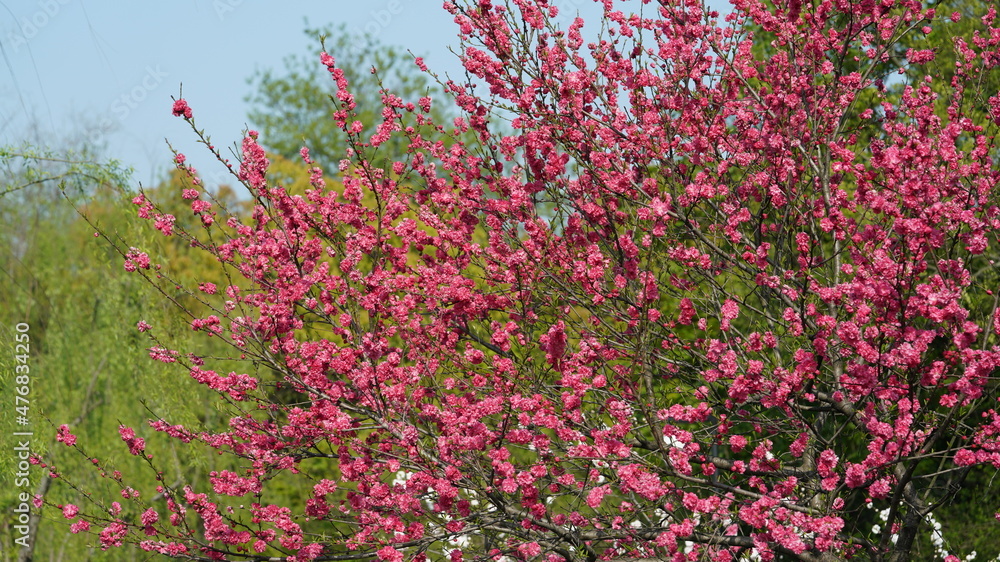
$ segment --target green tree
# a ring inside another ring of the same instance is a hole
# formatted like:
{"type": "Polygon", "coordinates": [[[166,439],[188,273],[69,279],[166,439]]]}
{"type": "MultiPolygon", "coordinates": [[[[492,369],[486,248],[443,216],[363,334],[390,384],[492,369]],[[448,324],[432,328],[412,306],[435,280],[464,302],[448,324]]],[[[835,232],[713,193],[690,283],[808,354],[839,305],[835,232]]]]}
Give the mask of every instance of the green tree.
{"type": "MultiPolygon", "coordinates": [[[[16,324],[27,323],[30,377],[27,417],[31,424],[22,428],[14,418],[13,404],[0,410],[4,450],[9,450],[12,431],[31,430],[31,451],[61,476],[53,479],[44,468],[33,466],[26,487],[7,481],[0,494],[0,538],[5,546],[3,560],[26,560],[29,548],[19,554],[5,545],[15,545],[14,507],[21,492],[37,493],[54,504],[77,503],[94,511],[106,510],[115,499],[129,509],[113,471],[120,471],[144,498],[155,498],[157,482],[140,458],[128,454],[116,431],[121,423],[136,428],[152,445],[161,437],[142,427],[148,418],[160,417],[212,428],[216,411],[197,397],[205,395],[197,383],[173,367],[150,361],[146,349],[160,342],[170,346],[189,341],[191,329],[149,283],[122,268],[123,259],[113,243],[126,239],[158,256],[163,249],[155,249],[161,237],[141,227],[126,187],[129,175],[114,164],[95,164],[92,153],[61,155],[29,148],[0,149],[0,165],[6,171],[0,184],[0,318],[0,338],[13,343],[16,324]],[[65,424],[79,438],[82,449],[69,448],[55,440],[57,428],[65,424]],[[110,459],[102,478],[80,454],[85,451],[88,456],[110,459]],[[153,325],[153,331],[140,334],[135,325],[141,320],[153,325]],[[64,478],[97,493],[83,494],[77,488],[63,484],[64,478]],[[178,392],[156,392],[168,382],[178,392]],[[93,236],[98,228],[106,237],[93,236]]],[[[33,560],[134,560],[135,552],[100,551],[94,534],[69,532],[69,519],[53,517],[32,521],[33,560]]],[[[159,465],[167,485],[184,480],[194,467],[214,466],[217,461],[201,454],[176,454],[168,440],[163,440],[159,465]]],[[[0,388],[12,388],[15,370],[9,345],[0,358],[0,388]]],[[[0,457],[4,478],[13,473],[11,454],[0,457]]]]}
{"type": "MultiPolygon", "coordinates": [[[[316,42],[317,50],[309,54],[286,57],[284,69],[259,71],[248,80],[254,91],[246,99],[252,106],[249,116],[250,122],[261,131],[261,140],[268,150],[294,161],[299,159],[299,150],[304,146],[309,147],[312,158],[325,169],[332,170],[336,163],[347,156],[348,138],[331,117],[336,105],[330,100],[336,93],[336,84],[324,70],[319,58],[319,45],[340,61],[347,62],[342,69],[352,91],[359,100],[380,100],[384,90],[389,90],[406,101],[416,103],[419,98],[427,96],[436,101],[443,98],[443,90],[430,76],[419,71],[413,56],[398,48],[384,45],[370,35],[359,35],[341,27],[306,28],[304,34],[316,42]]],[[[359,103],[355,119],[364,124],[362,138],[369,138],[383,120],[379,104],[359,103]]],[[[396,159],[404,157],[408,148],[404,139],[394,137],[381,147],[383,159],[396,159]]],[[[430,114],[436,123],[444,123],[448,114],[432,104],[430,114]]]]}

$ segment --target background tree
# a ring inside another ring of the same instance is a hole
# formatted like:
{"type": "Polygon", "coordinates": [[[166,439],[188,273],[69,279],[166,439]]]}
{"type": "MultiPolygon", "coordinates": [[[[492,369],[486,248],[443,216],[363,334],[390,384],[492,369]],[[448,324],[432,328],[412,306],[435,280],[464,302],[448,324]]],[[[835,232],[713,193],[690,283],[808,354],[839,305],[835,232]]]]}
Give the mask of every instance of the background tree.
{"type": "MultiPolygon", "coordinates": [[[[4,149],[2,155],[7,174],[3,190],[4,247],[10,249],[3,256],[10,283],[2,296],[9,326],[23,318],[34,328],[37,369],[63,374],[40,383],[39,411],[64,415],[47,420],[57,426],[64,422],[88,444],[88,453],[111,460],[116,467],[133,474],[139,462],[121,462],[107,438],[116,434],[118,424],[157,413],[191,426],[214,427],[218,420],[215,409],[180,398],[197,396],[181,380],[177,391],[147,401],[137,389],[159,386],[168,368],[139,368],[137,361],[151,342],[126,321],[139,319],[158,328],[161,341],[187,342],[183,346],[224,363],[230,348],[215,345],[195,346],[184,334],[192,317],[210,314],[198,285],[227,286],[231,280],[224,269],[211,268],[206,254],[187,251],[197,237],[172,236],[156,240],[135,231],[135,219],[124,221],[124,210],[131,207],[127,175],[113,166],[97,165],[95,151],[82,144],[83,151],[67,150],[67,157],[26,147],[4,149]],[[150,276],[155,288],[123,275],[119,255],[92,236],[94,226],[118,243],[129,239],[169,266],[150,276]],[[88,380],[81,382],[81,364],[94,366],[88,380]],[[160,308],[146,308],[148,302],[161,302],[160,308]],[[64,414],[80,410],[71,421],[64,414]],[[47,335],[50,322],[59,328],[47,335]]],[[[378,92],[381,78],[369,72],[373,64],[383,69],[394,85],[428,94],[441,91],[423,76],[400,68],[400,54],[373,41],[340,34],[336,43],[360,55],[357,68],[348,68],[347,74],[366,92],[378,92]]],[[[263,92],[255,100],[263,106],[257,117],[277,130],[273,136],[279,146],[285,133],[289,155],[297,160],[302,138],[295,140],[284,119],[265,114],[281,105],[274,89],[301,89],[302,115],[321,126],[329,121],[329,92],[314,96],[293,67],[290,78],[278,79],[266,72],[257,76],[263,92]]],[[[105,560],[132,559],[135,554],[116,551],[95,553],[93,535],[70,533],[68,520],[57,513],[31,533],[36,539],[33,556],[53,560],[87,550],[91,558],[105,560]]],[[[162,183],[143,194],[179,233],[194,233],[203,220],[191,211],[193,201],[183,197],[194,187],[190,175],[178,168],[162,183]]],[[[310,185],[308,172],[279,155],[271,154],[273,178],[298,195],[310,185]]],[[[173,478],[186,473],[185,482],[198,482],[190,467],[218,469],[230,467],[203,455],[181,456],[170,446],[174,466],[164,472],[173,478]]],[[[220,223],[247,204],[229,186],[219,185],[207,196],[221,212],[220,223]]],[[[50,478],[43,478],[46,499],[56,504],[84,500],[75,490],[49,491],[50,478]]],[[[70,451],[50,448],[48,441],[37,452],[60,467],[70,451]]],[[[72,469],[65,476],[87,489],[102,488],[93,474],[77,475],[72,469]]],[[[358,116],[373,130],[381,115],[358,116]]],[[[334,142],[316,143],[320,150],[342,151],[334,142]]],[[[294,483],[286,485],[288,497],[303,495],[294,483]]],[[[12,537],[9,518],[3,524],[5,538],[12,537]]],[[[308,30],[319,46],[320,30],[308,30]]],[[[291,58],[289,65],[305,64],[303,59],[291,58]]],[[[288,394],[276,388],[272,398],[288,394]]],[[[13,495],[3,504],[12,507],[13,495]]]]}
{"type": "MultiPolygon", "coordinates": [[[[85,442],[89,453],[108,461],[109,470],[119,470],[138,486],[156,481],[134,457],[119,454],[118,425],[148,418],[152,412],[194,424],[211,426],[215,411],[196,382],[176,377],[176,371],[144,362],[154,342],[135,328],[139,320],[157,325],[164,341],[189,342],[190,327],[180,323],[173,308],[151,285],[123,271],[119,254],[95,235],[95,226],[112,239],[153,246],[160,241],[139,225],[126,190],[129,175],[112,164],[100,164],[91,152],[60,154],[30,147],[4,147],[0,156],[5,172],[0,194],[0,257],[0,314],[5,338],[14,341],[8,330],[21,321],[29,324],[31,381],[30,426],[20,428],[33,431],[32,449],[45,463],[59,465],[61,473],[82,488],[52,487],[52,480],[40,466],[32,467],[30,489],[56,505],[102,501],[106,509],[114,498],[103,480],[89,467],[61,461],[75,456],[56,442],[57,428],[64,424],[85,442]],[[162,388],[168,379],[176,392],[148,392],[152,388],[162,388]]],[[[90,534],[74,534],[60,512],[33,522],[32,549],[3,548],[5,560],[69,560],[117,560],[134,559],[134,553],[117,551],[102,552],[90,534]]],[[[213,463],[203,455],[182,453],[170,442],[161,442],[164,476],[170,480],[194,478],[213,463]]],[[[4,545],[14,545],[13,510],[20,488],[8,481],[0,496],[4,545]]],[[[17,431],[12,406],[3,411],[4,447],[11,451],[10,431],[17,431]]],[[[3,388],[12,389],[14,369],[9,355],[4,357],[3,388]]],[[[9,454],[2,459],[4,474],[14,474],[9,454]]]]}
{"type": "MultiPolygon", "coordinates": [[[[384,45],[368,34],[358,35],[342,27],[305,28],[304,33],[313,42],[314,48],[308,55],[294,55],[286,58],[280,70],[261,70],[249,80],[254,92],[245,100],[252,104],[248,118],[255,128],[261,131],[268,150],[292,161],[298,161],[300,148],[308,146],[313,159],[326,169],[333,170],[341,159],[346,158],[347,136],[331,118],[335,105],[336,86],[321,74],[322,67],[317,58],[322,43],[334,52],[343,53],[351,62],[343,67],[344,78],[357,98],[370,101],[381,100],[386,90],[410,100],[425,96],[440,99],[444,94],[437,82],[417,69],[413,62],[413,56],[398,47],[384,45]]],[[[379,104],[367,103],[356,115],[365,137],[369,139],[383,119],[379,104]]],[[[399,139],[390,139],[383,147],[387,159],[398,158],[405,154],[407,144],[399,139]]],[[[446,115],[437,105],[431,114],[439,124],[445,122],[446,115]]]]}

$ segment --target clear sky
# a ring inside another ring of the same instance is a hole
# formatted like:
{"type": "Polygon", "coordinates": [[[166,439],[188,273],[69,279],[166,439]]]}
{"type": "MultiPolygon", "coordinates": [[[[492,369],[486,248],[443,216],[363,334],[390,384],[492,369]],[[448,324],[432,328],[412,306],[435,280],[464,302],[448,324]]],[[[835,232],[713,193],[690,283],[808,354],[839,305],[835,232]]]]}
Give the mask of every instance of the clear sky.
{"type": "MultiPolygon", "coordinates": [[[[181,86],[199,124],[219,147],[236,143],[247,124],[248,105],[243,101],[250,89],[247,80],[258,69],[282,69],[282,59],[288,55],[318,53],[319,47],[302,34],[306,19],[311,27],[345,24],[351,31],[370,34],[384,44],[404,47],[423,57],[435,73],[458,75],[460,66],[448,47],[457,45],[456,28],[439,0],[385,0],[264,2],[251,0],[176,0],[172,2],[113,2],[109,0],[0,0],[0,42],[3,58],[0,68],[0,144],[19,144],[26,140],[60,149],[81,138],[106,146],[105,154],[135,168],[134,181],[149,185],[156,183],[168,169],[170,156],[165,137],[207,175],[214,173],[209,156],[195,142],[185,123],[171,115],[171,95],[177,96],[181,86]]],[[[586,21],[594,21],[599,7],[591,0],[555,0],[565,13],[580,13],[586,21]]]]}

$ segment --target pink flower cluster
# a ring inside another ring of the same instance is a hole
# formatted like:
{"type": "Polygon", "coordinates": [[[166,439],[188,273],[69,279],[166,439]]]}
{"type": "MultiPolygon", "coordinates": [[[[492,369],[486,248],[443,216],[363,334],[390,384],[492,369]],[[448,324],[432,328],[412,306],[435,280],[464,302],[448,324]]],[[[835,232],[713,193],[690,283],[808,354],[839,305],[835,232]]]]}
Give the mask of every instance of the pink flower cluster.
{"type": "Polygon", "coordinates": [[[182,98],[174,101],[172,109],[172,114],[175,116],[180,116],[187,120],[191,119],[193,115],[192,110],[189,106],[187,102],[182,98]]]}
{"type": "Polygon", "coordinates": [[[133,247],[126,253],[125,258],[124,269],[129,272],[134,272],[139,269],[150,269],[150,262],[148,254],[133,247]]]}
{"type": "Polygon", "coordinates": [[[127,445],[131,454],[136,455],[142,455],[145,449],[145,442],[143,438],[137,438],[133,429],[123,425],[119,427],[119,433],[121,438],[127,445]]]}
{"type": "Polygon", "coordinates": [[[72,446],[76,443],[77,437],[70,432],[68,425],[62,424],[58,429],[56,437],[57,441],[64,443],[68,446],[72,446]]]}
{"type": "Polygon", "coordinates": [[[257,142],[258,135],[257,131],[250,130],[244,138],[243,143],[243,150],[238,177],[256,192],[264,189],[266,185],[266,173],[269,163],[264,150],[257,142]]]}

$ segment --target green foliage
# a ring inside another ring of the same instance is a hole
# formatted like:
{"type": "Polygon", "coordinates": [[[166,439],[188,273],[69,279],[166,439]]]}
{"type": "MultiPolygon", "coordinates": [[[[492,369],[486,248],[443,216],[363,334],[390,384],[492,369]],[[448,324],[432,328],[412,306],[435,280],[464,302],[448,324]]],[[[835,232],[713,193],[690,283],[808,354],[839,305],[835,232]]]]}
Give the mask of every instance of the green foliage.
{"type": "MultiPolygon", "coordinates": [[[[30,492],[42,494],[49,505],[76,504],[86,513],[105,515],[112,500],[121,503],[124,515],[136,515],[141,503],[123,500],[121,486],[88,462],[98,457],[107,471],[117,470],[141,495],[140,501],[164,513],[153,468],[143,459],[130,455],[117,432],[120,423],[134,428],[156,454],[153,461],[165,484],[207,491],[209,484],[193,477],[214,470],[239,469],[240,459],[223,458],[196,447],[179,454],[176,442],[150,431],[144,422],[151,417],[211,431],[223,420],[218,407],[182,367],[150,361],[146,349],[154,345],[197,352],[209,367],[223,372],[240,367],[228,357],[231,351],[222,340],[191,333],[190,318],[208,315],[213,304],[195,289],[197,282],[214,281],[220,288],[236,281],[204,253],[192,250],[182,231],[197,232],[196,219],[179,194],[191,186],[184,175],[175,172],[147,194],[161,212],[176,216],[176,234],[166,239],[136,218],[127,173],[113,162],[98,165],[90,152],[61,155],[28,147],[0,147],[0,167],[5,171],[0,187],[0,309],[0,336],[13,343],[13,327],[20,321],[31,325],[32,410],[33,451],[61,476],[55,479],[44,478],[41,466],[32,468],[30,492]],[[122,269],[123,253],[135,245],[164,267],[146,278],[122,269]],[[55,440],[56,429],[64,423],[79,440],[73,449],[55,440]],[[155,327],[145,335],[135,328],[140,319],[155,327]]],[[[264,71],[250,79],[257,89],[250,118],[263,132],[277,164],[296,162],[302,145],[309,145],[313,159],[330,171],[348,152],[347,138],[330,117],[335,86],[320,65],[317,55],[287,58],[284,72],[264,71]]],[[[383,46],[373,39],[327,28],[305,30],[318,44],[328,35],[327,50],[339,58],[353,92],[360,99],[380,98],[383,87],[413,102],[424,95],[440,101],[444,93],[401,51],[383,46]]],[[[93,533],[70,534],[68,521],[50,509],[35,533],[34,559],[133,560],[138,553],[127,550],[100,551],[93,533]]],[[[13,545],[13,510],[19,489],[10,482],[0,494],[0,540],[13,545]]],[[[378,104],[362,103],[353,119],[364,123],[363,143],[383,120],[382,115],[369,110],[378,104]]],[[[258,501],[285,503],[305,492],[290,485],[277,485],[258,501]]],[[[397,139],[377,149],[382,161],[405,158],[407,146],[397,139]]],[[[224,185],[215,198],[232,212],[246,208],[224,185]]],[[[0,357],[3,388],[11,388],[13,368],[9,352],[0,357]]],[[[0,409],[4,440],[9,440],[16,423],[10,408],[0,409]]],[[[299,173],[278,179],[293,191],[302,191],[308,182],[299,173]]],[[[0,457],[4,478],[13,473],[10,454],[0,457]]],[[[430,116],[440,124],[448,118],[433,104],[430,116]]],[[[318,458],[314,467],[323,475],[328,462],[318,458]]],[[[275,175],[290,167],[276,165],[275,175]]]]}
{"type": "MultiPolygon", "coordinates": [[[[328,27],[304,30],[305,35],[315,41],[315,53],[286,57],[283,70],[261,70],[249,80],[254,92],[246,98],[253,105],[249,115],[250,122],[260,130],[262,143],[271,151],[293,161],[299,161],[299,150],[304,146],[309,147],[312,158],[327,170],[335,169],[335,164],[347,156],[347,136],[330,117],[336,108],[330,97],[336,94],[336,85],[319,61],[320,43],[337,60],[358,102],[357,115],[354,119],[363,123],[362,138],[369,139],[383,119],[380,104],[371,102],[381,99],[383,90],[388,90],[406,101],[415,103],[419,97],[428,96],[438,102],[444,95],[439,86],[418,70],[411,55],[400,49],[383,45],[369,35],[359,35],[347,31],[346,26],[328,27]]],[[[382,147],[384,159],[396,159],[405,155],[407,147],[402,138],[393,138],[382,147]]],[[[431,115],[437,123],[444,123],[448,115],[432,105],[431,115]]]]}
{"type": "MultiPolygon", "coordinates": [[[[30,422],[32,451],[58,472],[61,478],[46,479],[42,467],[32,467],[30,485],[25,489],[6,481],[12,460],[9,454],[2,455],[4,483],[0,498],[0,538],[6,546],[13,544],[12,514],[16,495],[26,489],[54,504],[76,503],[89,512],[99,512],[115,500],[130,508],[115,481],[101,477],[86,457],[107,459],[109,468],[120,470],[146,499],[156,495],[154,475],[142,460],[130,455],[116,432],[121,423],[135,428],[159,452],[171,452],[156,460],[169,484],[208,464],[206,456],[188,451],[182,456],[172,452],[173,442],[151,434],[144,420],[161,416],[174,422],[203,426],[212,413],[198,384],[179,369],[149,360],[145,349],[155,344],[136,330],[136,322],[143,319],[156,327],[155,333],[166,341],[187,339],[189,331],[165,301],[153,295],[153,287],[137,275],[124,272],[121,256],[107,241],[125,239],[154,247],[154,238],[140,226],[124,189],[128,174],[112,164],[100,165],[76,156],[64,157],[29,149],[0,149],[2,164],[8,173],[0,187],[0,256],[0,322],[3,338],[3,387],[8,390],[14,326],[20,321],[29,324],[31,385],[30,422]],[[78,437],[77,450],[55,441],[56,428],[64,423],[78,437]],[[87,500],[77,489],[94,491],[87,500]],[[94,236],[95,226],[109,238],[94,236]]],[[[94,535],[69,533],[67,519],[42,519],[36,534],[34,560],[82,559],[97,560],[132,560],[134,552],[93,550],[94,535]]],[[[17,429],[9,407],[2,409],[3,449],[12,450],[6,441],[17,429]]]]}
{"type": "Polygon", "coordinates": [[[905,57],[905,49],[932,50],[935,56],[931,63],[918,67],[904,67],[908,82],[915,84],[929,74],[941,78],[931,83],[939,97],[939,114],[945,116],[951,93],[949,85],[965,90],[963,113],[979,125],[989,122],[988,99],[1000,92],[1000,67],[984,68],[982,58],[972,61],[965,60],[958,47],[958,39],[971,46],[976,36],[988,37],[987,27],[981,20],[990,8],[990,3],[979,0],[939,0],[927,3],[936,9],[936,20],[930,24],[930,32],[920,37],[916,35],[906,37],[901,44],[901,55],[905,57]],[[957,68],[963,64],[971,75],[969,79],[964,79],[958,84],[953,83],[957,68]]]}

